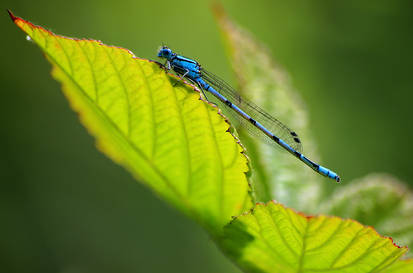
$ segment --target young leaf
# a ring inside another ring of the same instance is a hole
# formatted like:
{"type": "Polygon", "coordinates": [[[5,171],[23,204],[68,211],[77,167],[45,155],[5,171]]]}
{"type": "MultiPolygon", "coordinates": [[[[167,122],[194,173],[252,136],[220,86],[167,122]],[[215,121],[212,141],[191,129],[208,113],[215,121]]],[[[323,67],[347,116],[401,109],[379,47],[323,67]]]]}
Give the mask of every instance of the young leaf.
{"type": "Polygon", "coordinates": [[[245,271],[268,273],[273,272],[293,273],[298,272],[302,273],[309,272],[338,272],[342,273],[367,272],[380,272],[394,263],[403,268],[411,268],[411,263],[397,261],[408,249],[395,246],[390,238],[381,237],[374,229],[362,225],[352,220],[345,220],[335,217],[320,216],[312,217],[305,216],[273,202],[266,204],[257,204],[252,211],[240,216],[226,226],[224,233],[225,237],[220,245],[227,250],[227,254],[241,265],[245,271]]]}
{"type": "MultiPolygon", "coordinates": [[[[304,152],[312,159],[318,162],[318,156],[309,130],[307,113],[300,97],[292,88],[287,75],[281,68],[274,64],[266,47],[261,44],[247,32],[230,20],[220,6],[215,6],[215,13],[231,63],[239,84],[239,91],[292,129],[297,132],[303,142],[304,152]]],[[[288,153],[281,149],[270,148],[266,143],[259,142],[254,138],[249,138],[248,134],[243,134],[242,128],[239,128],[241,139],[248,149],[248,154],[252,160],[254,175],[254,181],[253,186],[257,193],[257,199],[261,201],[267,201],[274,198],[284,204],[305,211],[312,211],[320,197],[321,185],[328,182],[288,153]]]]}
{"type": "MultiPolygon", "coordinates": [[[[383,174],[372,174],[343,187],[334,193],[329,200],[323,203],[320,207],[324,213],[332,215],[338,215],[342,217],[355,219],[364,224],[373,226],[382,234],[392,237],[397,244],[411,246],[413,245],[413,193],[407,189],[405,185],[395,178],[389,175],[383,174]]],[[[412,256],[411,250],[406,256],[412,256]]]]}
{"type": "Polygon", "coordinates": [[[117,47],[105,45],[99,41],[75,39],[59,36],[9,13],[12,19],[42,50],[52,65],[52,76],[62,84],[62,88],[72,107],[78,113],[83,124],[96,139],[98,148],[112,159],[126,168],[140,181],[151,187],[158,194],[197,220],[213,233],[218,233],[233,215],[239,215],[246,207],[250,207],[249,187],[245,175],[248,170],[247,159],[243,154],[243,149],[229,131],[229,125],[216,108],[200,99],[199,92],[192,86],[181,83],[173,85],[178,80],[167,73],[155,62],[135,57],[130,51],[117,47]]]}

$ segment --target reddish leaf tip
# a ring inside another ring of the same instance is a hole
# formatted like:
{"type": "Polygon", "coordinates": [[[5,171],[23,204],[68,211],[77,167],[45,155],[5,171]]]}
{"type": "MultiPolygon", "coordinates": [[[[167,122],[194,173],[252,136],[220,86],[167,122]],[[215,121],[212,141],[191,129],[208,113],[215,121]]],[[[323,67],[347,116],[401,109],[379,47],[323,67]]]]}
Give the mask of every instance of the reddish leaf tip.
{"type": "Polygon", "coordinates": [[[19,18],[15,16],[14,15],[11,11],[12,10],[7,9],[7,11],[12,21],[14,22],[19,18]]]}

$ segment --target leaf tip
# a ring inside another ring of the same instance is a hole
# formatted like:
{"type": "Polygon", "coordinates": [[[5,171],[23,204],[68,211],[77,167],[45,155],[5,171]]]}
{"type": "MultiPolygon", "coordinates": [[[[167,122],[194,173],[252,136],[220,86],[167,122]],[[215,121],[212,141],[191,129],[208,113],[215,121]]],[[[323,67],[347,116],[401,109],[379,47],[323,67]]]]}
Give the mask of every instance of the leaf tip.
{"type": "Polygon", "coordinates": [[[6,9],[6,10],[8,13],[12,21],[14,22],[19,18],[15,16],[10,9],[6,9]]]}

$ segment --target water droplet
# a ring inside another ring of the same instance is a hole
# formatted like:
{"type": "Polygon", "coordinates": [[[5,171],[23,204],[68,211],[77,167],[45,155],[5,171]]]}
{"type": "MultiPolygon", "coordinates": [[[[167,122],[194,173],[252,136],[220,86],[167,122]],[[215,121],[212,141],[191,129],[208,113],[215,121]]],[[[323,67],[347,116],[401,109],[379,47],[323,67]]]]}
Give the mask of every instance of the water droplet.
{"type": "Polygon", "coordinates": [[[28,41],[32,41],[31,37],[28,35],[26,37],[27,42],[28,41]]]}

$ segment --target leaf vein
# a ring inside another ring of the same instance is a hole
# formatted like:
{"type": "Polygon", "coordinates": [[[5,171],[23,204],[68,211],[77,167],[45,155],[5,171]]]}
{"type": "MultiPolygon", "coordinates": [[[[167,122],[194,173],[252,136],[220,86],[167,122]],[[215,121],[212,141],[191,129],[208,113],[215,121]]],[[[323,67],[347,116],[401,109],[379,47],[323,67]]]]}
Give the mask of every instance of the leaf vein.
{"type": "Polygon", "coordinates": [[[303,236],[302,250],[299,258],[298,265],[298,269],[297,273],[298,273],[302,272],[303,268],[304,261],[304,257],[306,252],[306,241],[308,234],[308,232],[310,224],[307,220],[305,229],[303,236]]]}
{"type": "MultiPolygon", "coordinates": [[[[310,251],[314,251],[324,247],[327,244],[333,239],[334,239],[334,237],[343,227],[346,222],[342,221],[340,221],[336,228],[326,240],[321,244],[313,248],[309,249],[307,249],[308,253],[310,251]]],[[[325,220],[320,227],[326,223],[327,218],[326,216],[325,220]]]]}
{"type": "Polygon", "coordinates": [[[90,59],[89,58],[88,53],[87,55],[84,49],[80,44],[81,43],[77,42],[76,43],[82,52],[86,59],[88,64],[89,64],[90,70],[91,73],[94,86],[95,100],[96,104],[99,105],[98,99],[97,82],[94,70],[90,59]]]}
{"type": "Polygon", "coordinates": [[[367,232],[362,228],[360,228],[353,237],[347,245],[343,248],[332,262],[329,267],[329,268],[333,268],[334,266],[339,260],[342,256],[353,244],[359,237],[360,233],[367,232]]]}
{"type": "Polygon", "coordinates": [[[119,82],[122,87],[123,92],[125,96],[126,105],[127,109],[127,129],[126,134],[128,138],[131,136],[131,108],[128,91],[122,79],[122,77],[120,73],[115,64],[113,59],[107,50],[108,49],[104,46],[103,45],[103,50],[106,54],[112,65],[114,71],[115,71],[118,78],[119,82]]]}
{"type": "Polygon", "coordinates": [[[271,214],[267,209],[266,211],[267,213],[270,218],[273,225],[277,231],[280,237],[283,242],[287,247],[293,254],[293,255],[298,256],[298,253],[296,253],[287,241],[283,235],[283,234],[280,229],[278,225],[274,219],[271,214]]]}
{"type": "Polygon", "coordinates": [[[139,61],[137,66],[138,66],[143,76],[145,83],[148,87],[149,92],[148,93],[152,106],[149,108],[151,108],[152,122],[153,120],[152,127],[152,133],[154,137],[153,136],[152,149],[152,153],[151,158],[153,158],[155,157],[157,140],[157,127],[155,111],[155,104],[153,96],[148,79],[144,75],[144,71],[139,61]]]}
{"type": "MultiPolygon", "coordinates": [[[[223,165],[220,148],[217,141],[216,136],[216,135],[212,121],[210,114],[210,110],[209,112],[207,108],[206,110],[210,127],[211,131],[213,135],[213,140],[216,148],[215,149],[218,155],[218,159],[220,168],[219,167],[220,173],[220,182],[219,197],[219,208],[220,218],[222,218],[223,212],[223,199],[224,183],[225,175],[223,170],[222,169],[223,165]]],[[[205,101],[201,99],[203,103],[207,103],[205,101]]]]}
{"type": "MultiPolygon", "coordinates": [[[[67,52],[60,42],[60,40],[55,36],[53,36],[59,45],[66,58],[71,71],[71,73],[70,74],[74,76],[74,70],[68,54],[67,52]]],[[[49,40],[45,38],[46,41],[49,40]]]]}

